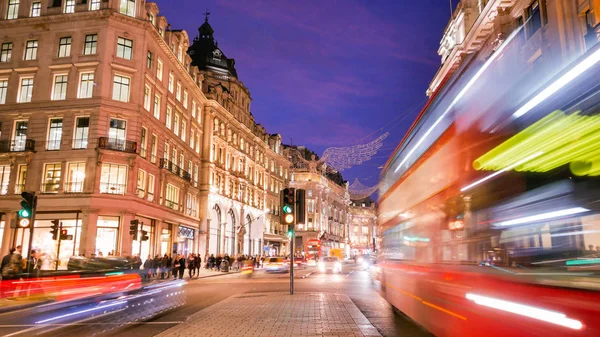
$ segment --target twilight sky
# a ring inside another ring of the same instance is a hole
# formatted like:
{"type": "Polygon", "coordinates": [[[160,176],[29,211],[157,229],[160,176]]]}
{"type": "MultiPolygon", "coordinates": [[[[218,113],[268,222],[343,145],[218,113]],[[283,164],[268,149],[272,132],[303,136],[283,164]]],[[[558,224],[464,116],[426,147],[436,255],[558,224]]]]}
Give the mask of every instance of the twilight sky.
{"type": "Polygon", "coordinates": [[[165,15],[173,29],[185,29],[192,40],[197,34],[197,29],[203,22],[206,9],[210,12],[209,22],[215,31],[214,35],[225,55],[235,59],[239,78],[249,88],[252,98],[251,110],[257,122],[263,124],[269,133],[281,133],[285,144],[304,145],[320,154],[328,147],[353,145],[368,142],[386,130],[391,133],[375,158],[365,164],[342,172],[345,179],[351,182],[357,177],[367,186],[376,185],[380,173],[379,166],[384,164],[426,101],[425,90],[441,63],[437,51],[444,28],[450,17],[449,0],[305,0],[299,1],[267,0],[151,0],[158,4],[161,15],[165,15]]]}

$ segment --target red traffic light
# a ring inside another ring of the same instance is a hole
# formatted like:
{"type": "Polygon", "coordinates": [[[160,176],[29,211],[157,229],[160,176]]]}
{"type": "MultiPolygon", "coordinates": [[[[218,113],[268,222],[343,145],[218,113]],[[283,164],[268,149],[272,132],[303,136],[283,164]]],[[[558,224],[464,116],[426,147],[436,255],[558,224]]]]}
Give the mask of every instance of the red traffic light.
{"type": "Polygon", "coordinates": [[[61,236],[67,235],[67,230],[66,229],[62,229],[61,232],[61,236]]]}

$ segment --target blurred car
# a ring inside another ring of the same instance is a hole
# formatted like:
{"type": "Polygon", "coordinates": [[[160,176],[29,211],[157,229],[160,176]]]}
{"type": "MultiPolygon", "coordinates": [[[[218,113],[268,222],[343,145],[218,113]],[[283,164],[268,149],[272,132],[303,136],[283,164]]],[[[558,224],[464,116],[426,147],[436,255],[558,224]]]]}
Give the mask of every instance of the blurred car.
{"type": "Polygon", "coordinates": [[[294,258],[294,264],[295,268],[299,269],[303,269],[307,268],[307,261],[303,258],[294,258]]]}
{"type": "Polygon", "coordinates": [[[332,257],[323,257],[319,262],[318,267],[319,271],[325,273],[330,271],[333,273],[341,273],[342,271],[342,264],[339,258],[334,256],[330,256],[332,257]]]}
{"type": "Polygon", "coordinates": [[[286,260],[282,257],[271,257],[264,260],[264,268],[266,272],[284,272],[282,273],[289,272],[290,267],[289,262],[290,261],[284,261],[286,260]]]}

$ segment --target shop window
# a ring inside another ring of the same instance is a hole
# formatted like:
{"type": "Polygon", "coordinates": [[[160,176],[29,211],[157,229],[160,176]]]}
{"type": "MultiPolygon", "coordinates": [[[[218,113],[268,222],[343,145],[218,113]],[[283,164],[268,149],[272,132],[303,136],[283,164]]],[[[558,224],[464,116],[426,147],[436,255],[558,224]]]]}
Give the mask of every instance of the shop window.
{"type": "Polygon", "coordinates": [[[118,236],[119,226],[120,221],[119,217],[115,217],[99,216],[97,224],[96,243],[96,250],[95,252],[96,256],[110,256],[116,254],[116,248],[118,236]]]}

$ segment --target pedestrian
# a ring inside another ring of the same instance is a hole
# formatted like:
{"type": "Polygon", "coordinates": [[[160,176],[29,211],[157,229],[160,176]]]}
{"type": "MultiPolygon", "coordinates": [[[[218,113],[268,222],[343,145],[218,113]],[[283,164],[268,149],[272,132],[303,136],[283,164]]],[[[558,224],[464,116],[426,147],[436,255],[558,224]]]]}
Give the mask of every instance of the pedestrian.
{"type": "Polygon", "coordinates": [[[217,272],[218,271],[220,271],[220,268],[222,260],[222,256],[219,254],[218,254],[215,259],[215,264],[217,272]]]}
{"type": "Polygon", "coordinates": [[[3,280],[14,279],[18,278],[21,276],[23,269],[23,263],[20,249],[21,247],[20,245],[15,249],[11,249],[11,253],[8,255],[8,259],[5,255],[2,262],[2,276],[3,280]]]}
{"type": "Polygon", "coordinates": [[[178,261],[179,265],[179,272],[178,270],[179,275],[179,279],[183,279],[184,273],[186,266],[186,261],[184,256],[182,255],[181,254],[178,261]]]}
{"type": "Polygon", "coordinates": [[[160,266],[160,256],[157,254],[156,254],[152,261],[152,276],[157,276],[158,274],[158,270],[160,266]]]}
{"type": "Polygon", "coordinates": [[[202,260],[200,254],[198,254],[195,256],[195,260],[196,272],[197,276],[199,276],[201,267],[202,260]]]}
{"type": "Polygon", "coordinates": [[[150,279],[150,278],[152,275],[152,268],[153,260],[150,254],[149,254],[143,265],[144,270],[144,274],[143,274],[145,279],[150,279]]]}
{"type": "Polygon", "coordinates": [[[195,258],[193,253],[188,256],[187,263],[188,271],[190,279],[194,276],[195,264],[195,258]]]}
{"type": "Polygon", "coordinates": [[[211,254],[209,258],[209,267],[212,271],[214,268],[216,263],[216,259],[214,255],[215,254],[211,254]]]}
{"type": "Polygon", "coordinates": [[[180,269],[179,255],[177,254],[173,257],[172,272],[175,280],[176,278],[177,280],[178,273],[180,269]]]}
{"type": "Polygon", "coordinates": [[[0,268],[0,273],[3,273],[5,267],[10,263],[12,255],[16,250],[16,248],[12,247],[9,249],[9,253],[5,256],[3,257],[0,268]]]}

